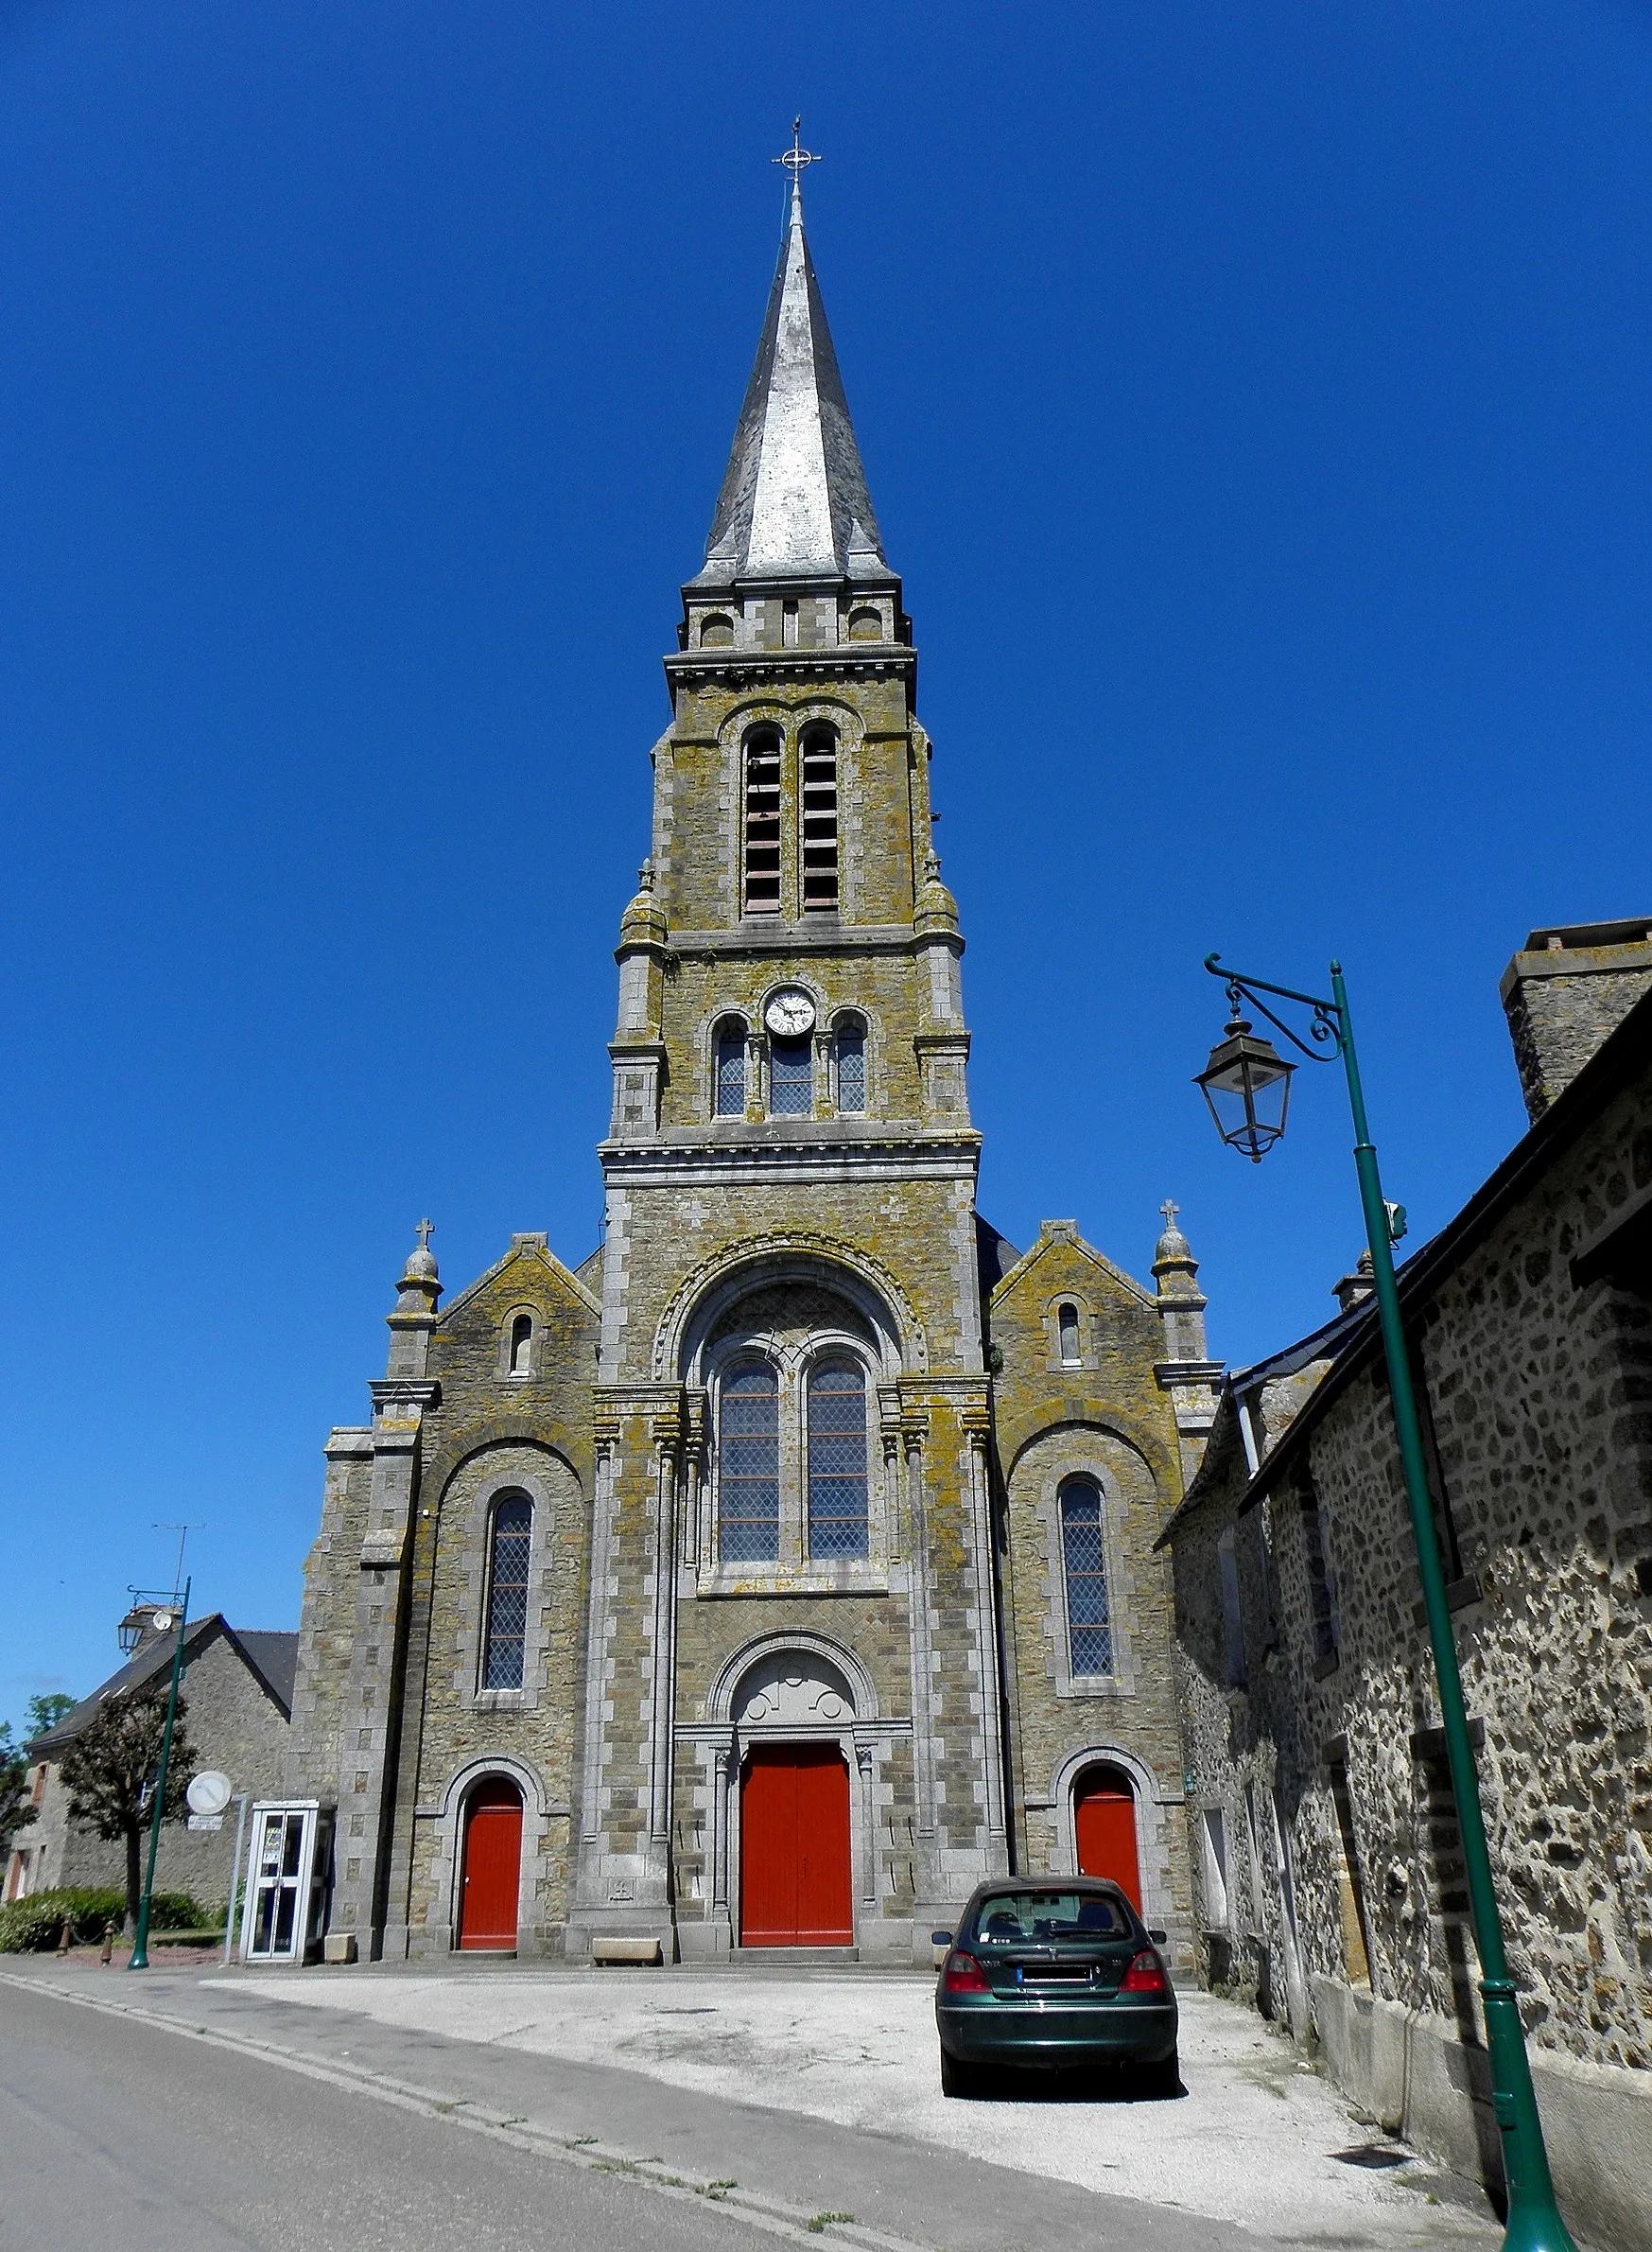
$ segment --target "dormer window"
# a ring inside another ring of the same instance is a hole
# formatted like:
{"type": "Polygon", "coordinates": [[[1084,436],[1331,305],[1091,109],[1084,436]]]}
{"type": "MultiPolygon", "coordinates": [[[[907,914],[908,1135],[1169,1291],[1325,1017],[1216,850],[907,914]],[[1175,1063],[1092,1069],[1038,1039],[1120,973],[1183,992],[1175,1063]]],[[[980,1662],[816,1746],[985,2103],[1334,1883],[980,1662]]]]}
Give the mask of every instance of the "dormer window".
{"type": "Polygon", "coordinates": [[[777,729],[767,727],[753,730],[745,744],[743,908],[745,913],[778,914],[781,902],[781,742],[777,729]]]}
{"type": "Polygon", "coordinates": [[[525,1378],[531,1374],[533,1322],[530,1315],[525,1312],[513,1317],[511,1329],[509,1372],[512,1377],[525,1378]]]}
{"type": "Polygon", "coordinates": [[[1057,1318],[1059,1357],[1063,1366],[1079,1367],[1081,1360],[1079,1317],[1076,1305],[1070,1302],[1064,1302],[1057,1308],[1057,1318]]]}
{"type": "Polygon", "coordinates": [[[838,743],[835,732],[828,726],[815,725],[805,730],[801,745],[802,819],[802,894],[805,912],[836,912],[839,905],[839,843],[838,743]]]}

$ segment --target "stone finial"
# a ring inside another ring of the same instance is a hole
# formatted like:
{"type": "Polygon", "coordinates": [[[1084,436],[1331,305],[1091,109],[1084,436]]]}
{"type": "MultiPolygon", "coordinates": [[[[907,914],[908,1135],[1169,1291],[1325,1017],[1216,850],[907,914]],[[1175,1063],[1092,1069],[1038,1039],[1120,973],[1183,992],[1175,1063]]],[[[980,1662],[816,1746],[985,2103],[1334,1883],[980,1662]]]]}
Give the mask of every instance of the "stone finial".
{"type": "Polygon", "coordinates": [[[436,1281],[438,1277],[437,1262],[429,1247],[429,1240],[434,1231],[434,1224],[426,1217],[421,1220],[414,1231],[417,1239],[416,1246],[409,1253],[405,1266],[401,1287],[406,1288],[410,1284],[420,1285],[436,1281]]]}
{"type": "Polygon", "coordinates": [[[652,856],[644,860],[638,871],[638,891],[625,910],[620,923],[620,949],[663,944],[668,934],[668,920],[655,896],[656,869],[652,856]]]}
{"type": "Polygon", "coordinates": [[[1195,1279],[1198,1267],[1187,1238],[1175,1224],[1180,1207],[1168,1197],[1158,1208],[1166,1224],[1156,1242],[1152,1268],[1160,1297],[1197,1295],[1195,1279]]]}
{"type": "Polygon", "coordinates": [[[436,1259],[428,1245],[434,1223],[424,1218],[415,1229],[417,1242],[405,1263],[394,1308],[386,1320],[392,1334],[388,1376],[422,1375],[428,1334],[435,1327],[437,1303],[442,1293],[436,1259]]]}
{"type": "Polygon", "coordinates": [[[1353,1270],[1340,1278],[1331,1287],[1342,1312],[1346,1313],[1373,1294],[1374,1287],[1372,1256],[1368,1248],[1360,1254],[1353,1270]]]}
{"type": "Polygon", "coordinates": [[[959,925],[956,900],[941,880],[939,855],[930,849],[924,861],[925,877],[914,902],[913,925],[915,934],[922,935],[933,933],[957,934],[959,925]]]}

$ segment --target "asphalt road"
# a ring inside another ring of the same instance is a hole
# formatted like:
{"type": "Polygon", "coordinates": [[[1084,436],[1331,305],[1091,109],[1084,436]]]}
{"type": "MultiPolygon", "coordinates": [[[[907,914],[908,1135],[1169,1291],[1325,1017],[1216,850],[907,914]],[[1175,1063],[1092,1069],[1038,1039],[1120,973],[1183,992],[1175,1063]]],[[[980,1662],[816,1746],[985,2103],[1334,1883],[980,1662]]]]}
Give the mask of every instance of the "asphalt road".
{"type": "Polygon", "coordinates": [[[0,2243],[9,2252],[705,2252],[774,2247],[774,2233],[706,2203],[598,2172],[474,2132],[446,2117],[403,2109],[282,2066],[11,1986],[0,1991],[0,2243]]]}

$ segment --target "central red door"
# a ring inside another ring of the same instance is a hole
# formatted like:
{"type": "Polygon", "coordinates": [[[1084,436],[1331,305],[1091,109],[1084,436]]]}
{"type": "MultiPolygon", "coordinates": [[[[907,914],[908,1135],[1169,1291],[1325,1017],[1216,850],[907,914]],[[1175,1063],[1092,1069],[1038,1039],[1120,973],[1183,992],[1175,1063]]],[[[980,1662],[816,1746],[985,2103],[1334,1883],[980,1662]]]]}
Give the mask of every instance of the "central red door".
{"type": "Polygon", "coordinates": [[[462,1949],[511,1950],[516,1947],[523,1801],[514,1786],[500,1776],[479,1782],[469,1797],[461,1887],[459,1946],[462,1949]]]}
{"type": "Polygon", "coordinates": [[[1127,1777],[1115,1769],[1093,1770],[1083,1777],[1073,1795],[1078,1867],[1083,1874],[1112,1879],[1119,1884],[1139,1915],[1141,1906],[1134,1793],[1127,1777]]]}
{"type": "Polygon", "coordinates": [[[853,1944],[848,1770],[836,1745],[792,1745],[753,1751],[741,1783],[741,1945],[750,1946],[845,1946],[853,1944]]]}

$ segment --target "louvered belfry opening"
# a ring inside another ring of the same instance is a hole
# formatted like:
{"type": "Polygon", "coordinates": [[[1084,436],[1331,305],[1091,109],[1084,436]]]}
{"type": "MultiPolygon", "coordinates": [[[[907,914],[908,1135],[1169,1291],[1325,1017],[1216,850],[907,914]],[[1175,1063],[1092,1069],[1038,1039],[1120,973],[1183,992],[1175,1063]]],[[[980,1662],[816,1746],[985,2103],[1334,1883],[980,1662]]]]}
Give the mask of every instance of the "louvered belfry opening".
{"type": "Polygon", "coordinates": [[[745,754],[744,853],[743,908],[746,913],[778,913],[781,901],[781,741],[777,730],[764,728],[754,731],[747,741],[745,754]]]}
{"type": "Polygon", "coordinates": [[[829,727],[820,726],[806,730],[802,741],[801,764],[803,904],[805,911],[836,912],[839,905],[838,739],[829,727]]]}

